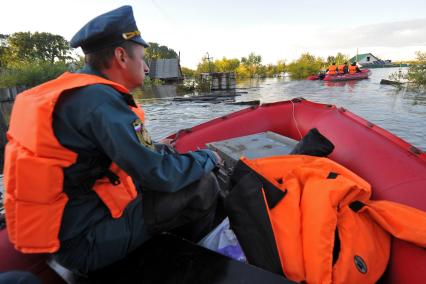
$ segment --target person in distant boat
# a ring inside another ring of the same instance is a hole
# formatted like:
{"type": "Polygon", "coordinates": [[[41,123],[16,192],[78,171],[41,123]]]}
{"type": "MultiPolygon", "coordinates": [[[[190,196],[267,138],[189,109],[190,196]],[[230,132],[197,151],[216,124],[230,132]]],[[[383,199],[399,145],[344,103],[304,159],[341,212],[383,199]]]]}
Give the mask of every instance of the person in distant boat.
{"type": "Polygon", "coordinates": [[[361,71],[357,65],[356,62],[353,62],[349,67],[349,74],[351,74],[360,73],[361,71]]]}
{"type": "Polygon", "coordinates": [[[326,74],[331,75],[336,75],[337,73],[337,67],[335,62],[333,62],[326,70],[326,74]]]}
{"type": "Polygon", "coordinates": [[[6,198],[5,202],[7,226],[9,237],[16,249],[26,253],[53,253],[53,259],[70,270],[85,273],[107,266],[122,258],[157,233],[164,231],[178,230],[186,238],[198,241],[214,227],[219,186],[215,176],[211,171],[222,161],[216,153],[207,149],[180,154],[166,144],[152,142],[145,126],[144,113],[128,91],[142,86],[148,67],[144,60],[145,49],[149,46],[142,38],[136,24],[131,6],[123,6],[92,19],[75,34],[70,43],[73,48],[81,47],[85,55],[86,66],[76,73],[65,73],[56,79],[26,91],[18,96],[14,104],[8,135],[9,141],[6,147],[5,175],[6,198]]]}
{"type": "Polygon", "coordinates": [[[338,67],[338,74],[342,75],[343,74],[348,74],[348,64],[346,61],[344,64],[340,64],[338,67]]]}

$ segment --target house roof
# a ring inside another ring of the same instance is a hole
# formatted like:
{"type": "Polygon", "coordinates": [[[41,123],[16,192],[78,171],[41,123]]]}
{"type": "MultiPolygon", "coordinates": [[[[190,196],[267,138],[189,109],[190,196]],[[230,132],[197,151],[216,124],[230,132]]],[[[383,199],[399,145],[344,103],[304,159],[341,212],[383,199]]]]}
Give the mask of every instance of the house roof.
{"type": "Polygon", "coordinates": [[[379,58],[370,53],[365,53],[367,54],[358,54],[358,55],[353,57],[350,59],[348,60],[351,62],[360,61],[367,57],[367,56],[371,56],[376,58],[379,59],[379,58]]]}

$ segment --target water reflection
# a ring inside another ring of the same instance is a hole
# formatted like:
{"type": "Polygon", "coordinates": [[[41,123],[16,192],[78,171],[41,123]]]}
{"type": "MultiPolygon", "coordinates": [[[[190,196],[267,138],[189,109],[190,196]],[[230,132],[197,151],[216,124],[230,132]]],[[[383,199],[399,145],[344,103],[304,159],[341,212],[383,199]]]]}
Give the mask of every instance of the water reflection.
{"type": "Polygon", "coordinates": [[[402,95],[404,99],[410,101],[412,105],[421,105],[426,106],[426,95],[425,93],[407,92],[404,90],[402,90],[402,95]]]}
{"type": "Polygon", "coordinates": [[[178,94],[176,85],[153,85],[151,86],[146,86],[142,88],[139,88],[133,91],[132,93],[136,99],[142,100],[146,100],[150,99],[155,100],[159,100],[163,99],[176,97],[180,95],[182,96],[184,94],[178,94]]]}
{"type": "Polygon", "coordinates": [[[359,81],[357,80],[354,80],[350,81],[324,81],[325,86],[330,87],[343,87],[347,86],[349,89],[353,89],[359,81]]]}
{"type": "MultiPolygon", "coordinates": [[[[285,100],[300,97],[317,102],[337,105],[343,107],[393,133],[419,148],[426,149],[426,94],[421,94],[405,90],[399,90],[395,87],[387,85],[380,85],[380,80],[388,78],[389,74],[397,72],[399,68],[384,68],[382,69],[373,69],[371,77],[367,80],[340,82],[308,81],[291,81],[287,78],[282,78],[251,80],[237,82],[237,91],[240,95],[233,98],[237,102],[259,100],[263,103],[285,100]]],[[[159,139],[182,128],[186,128],[225,114],[247,107],[243,105],[234,105],[225,100],[203,101],[172,101],[170,97],[181,97],[185,94],[177,94],[174,86],[167,86],[163,85],[137,92],[138,101],[143,105],[147,115],[147,126],[154,138],[159,139]]]]}
{"type": "Polygon", "coordinates": [[[260,88],[265,81],[265,79],[248,79],[244,80],[241,80],[237,81],[237,85],[236,85],[238,89],[247,89],[260,88]]]}

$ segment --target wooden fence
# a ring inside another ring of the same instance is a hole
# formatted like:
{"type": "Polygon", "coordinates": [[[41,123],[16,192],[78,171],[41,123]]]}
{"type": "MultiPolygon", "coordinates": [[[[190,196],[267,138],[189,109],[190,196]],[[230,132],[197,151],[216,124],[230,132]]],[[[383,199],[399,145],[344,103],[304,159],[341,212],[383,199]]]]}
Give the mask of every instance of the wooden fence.
{"type": "Polygon", "coordinates": [[[24,90],[26,88],[18,87],[13,87],[11,88],[0,88],[0,173],[4,172],[3,171],[4,153],[4,148],[7,142],[6,137],[6,132],[8,127],[11,111],[16,95],[24,90]]]}

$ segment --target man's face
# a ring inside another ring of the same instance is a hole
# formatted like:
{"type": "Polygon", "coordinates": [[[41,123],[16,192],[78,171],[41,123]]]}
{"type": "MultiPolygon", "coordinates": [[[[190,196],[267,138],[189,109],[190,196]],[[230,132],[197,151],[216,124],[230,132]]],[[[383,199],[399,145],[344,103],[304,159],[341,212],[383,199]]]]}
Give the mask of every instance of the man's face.
{"type": "Polygon", "coordinates": [[[144,47],[140,45],[132,45],[133,52],[133,56],[128,55],[127,67],[126,78],[127,83],[129,89],[133,89],[142,86],[144,81],[145,76],[145,72],[149,71],[148,67],[144,60],[144,47]]]}

